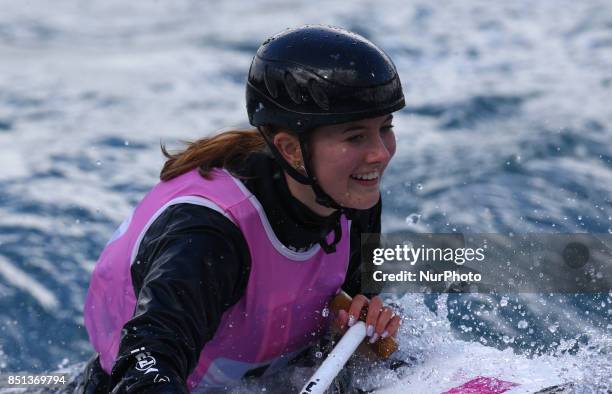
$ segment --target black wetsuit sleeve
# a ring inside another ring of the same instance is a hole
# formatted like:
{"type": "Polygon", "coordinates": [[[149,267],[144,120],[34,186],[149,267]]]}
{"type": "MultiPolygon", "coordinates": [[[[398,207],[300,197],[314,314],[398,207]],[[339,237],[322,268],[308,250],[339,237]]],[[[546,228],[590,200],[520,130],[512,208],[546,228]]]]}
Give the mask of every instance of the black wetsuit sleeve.
{"type": "MultiPolygon", "coordinates": [[[[363,292],[361,284],[361,275],[362,271],[361,256],[361,234],[369,233],[376,234],[380,234],[381,230],[381,223],[382,201],[380,198],[378,202],[374,207],[367,210],[359,211],[357,218],[353,220],[351,224],[350,245],[350,256],[349,265],[344,283],[342,288],[346,293],[352,297],[363,292]]],[[[373,294],[364,294],[370,296],[373,294]]]]}
{"type": "Polygon", "coordinates": [[[186,379],[197,364],[201,350],[206,342],[211,339],[219,325],[222,314],[242,297],[245,291],[250,267],[250,257],[245,239],[237,227],[223,215],[209,208],[190,204],[179,204],[168,208],[159,216],[145,234],[131,271],[137,302],[133,317],[124,325],[118,357],[113,367],[110,382],[111,391],[119,393],[140,393],[187,392],[186,379]]]}

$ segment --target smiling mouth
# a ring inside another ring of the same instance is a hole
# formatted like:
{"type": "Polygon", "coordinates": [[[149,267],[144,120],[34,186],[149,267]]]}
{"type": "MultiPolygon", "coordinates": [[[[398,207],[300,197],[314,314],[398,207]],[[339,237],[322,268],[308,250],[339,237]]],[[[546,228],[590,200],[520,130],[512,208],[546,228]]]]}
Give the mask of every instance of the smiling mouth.
{"type": "Polygon", "coordinates": [[[372,172],[360,174],[354,174],[350,175],[351,178],[358,181],[372,183],[379,180],[380,176],[380,172],[378,171],[372,171],[372,172]]]}

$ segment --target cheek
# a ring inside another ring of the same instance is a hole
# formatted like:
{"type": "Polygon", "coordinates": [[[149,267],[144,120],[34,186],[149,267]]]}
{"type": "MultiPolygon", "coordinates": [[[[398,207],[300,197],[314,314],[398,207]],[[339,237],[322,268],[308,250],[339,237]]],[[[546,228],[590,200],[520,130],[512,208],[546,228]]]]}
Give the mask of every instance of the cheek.
{"type": "Polygon", "coordinates": [[[343,175],[345,171],[350,171],[355,160],[351,158],[351,151],[339,143],[337,146],[331,147],[321,150],[316,161],[321,176],[331,177],[343,175]]]}
{"type": "Polygon", "coordinates": [[[390,132],[384,137],[383,142],[384,144],[392,159],[396,151],[396,140],[394,132],[390,132]]]}
{"type": "Polygon", "coordinates": [[[351,150],[341,144],[336,144],[336,146],[318,150],[315,158],[313,154],[314,161],[313,166],[316,174],[321,184],[325,189],[332,190],[337,190],[346,186],[349,177],[354,169],[354,164],[358,159],[351,156],[351,150]]]}

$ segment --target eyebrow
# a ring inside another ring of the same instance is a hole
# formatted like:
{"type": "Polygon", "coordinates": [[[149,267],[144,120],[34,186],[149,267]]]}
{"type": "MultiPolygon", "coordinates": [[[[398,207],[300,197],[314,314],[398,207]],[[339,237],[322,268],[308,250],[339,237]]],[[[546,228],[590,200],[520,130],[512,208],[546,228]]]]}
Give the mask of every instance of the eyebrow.
{"type": "MultiPolygon", "coordinates": [[[[363,129],[365,129],[367,128],[362,125],[354,125],[356,126],[351,126],[346,129],[342,132],[343,134],[345,133],[363,129]]],[[[393,115],[389,115],[383,122],[383,124],[393,120],[393,115]]]]}

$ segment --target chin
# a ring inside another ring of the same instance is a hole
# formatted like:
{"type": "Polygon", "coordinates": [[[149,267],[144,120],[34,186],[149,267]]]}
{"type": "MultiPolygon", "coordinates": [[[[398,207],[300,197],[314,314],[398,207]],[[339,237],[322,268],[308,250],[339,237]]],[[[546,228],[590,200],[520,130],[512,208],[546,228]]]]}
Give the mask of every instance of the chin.
{"type": "Polygon", "coordinates": [[[374,196],[368,196],[363,198],[359,198],[351,199],[351,201],[347,201],[346,207],[359,210],[366,210],[371,208],[375,206],[378,202],[380,198],[380,194],[379,192],[374,196]]]}

